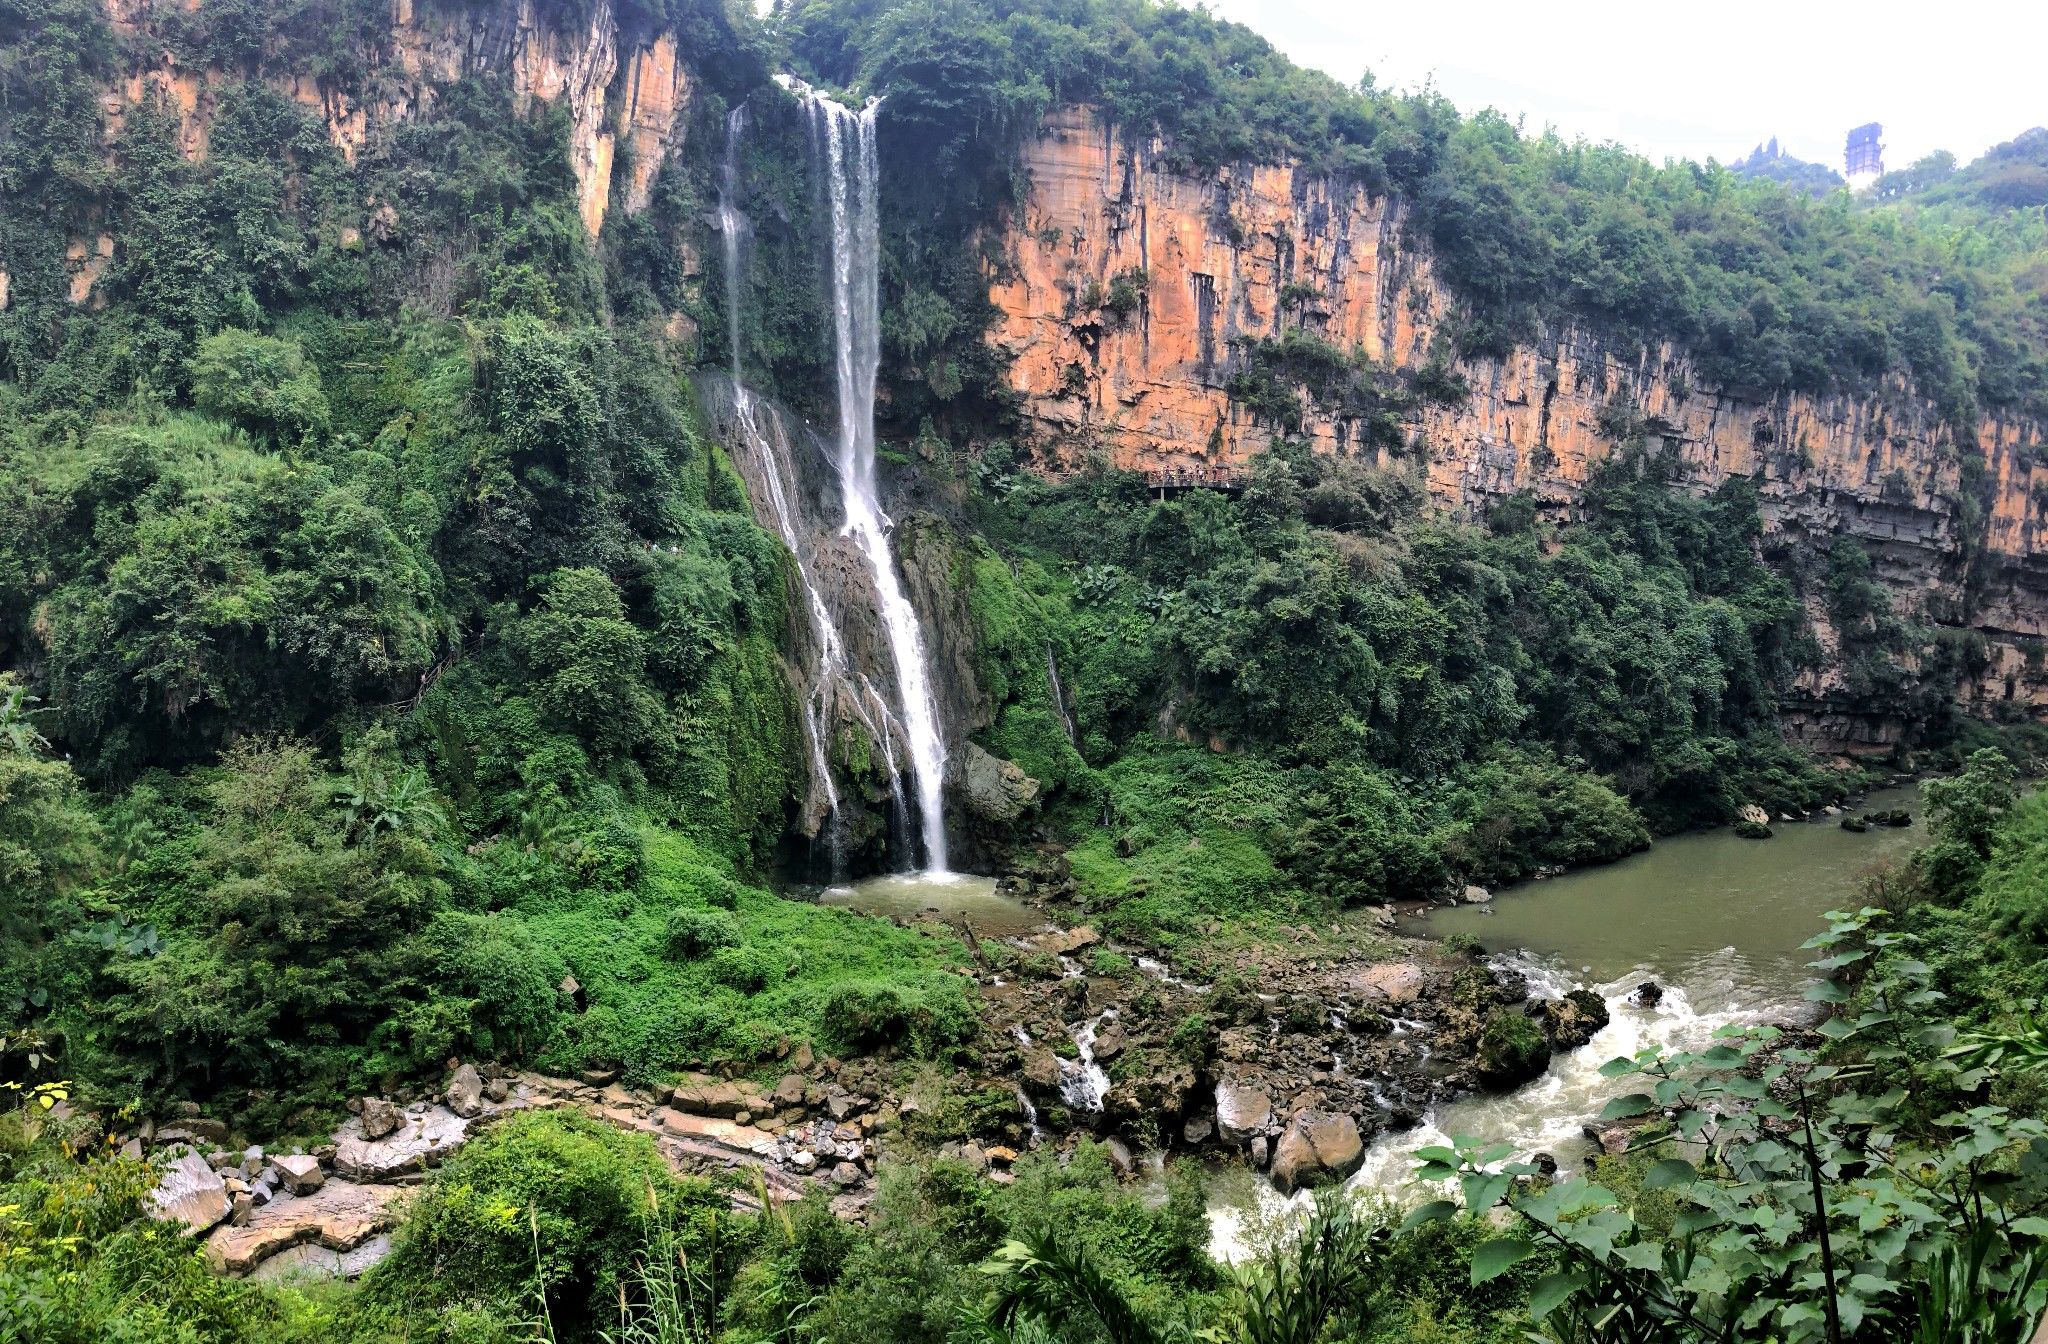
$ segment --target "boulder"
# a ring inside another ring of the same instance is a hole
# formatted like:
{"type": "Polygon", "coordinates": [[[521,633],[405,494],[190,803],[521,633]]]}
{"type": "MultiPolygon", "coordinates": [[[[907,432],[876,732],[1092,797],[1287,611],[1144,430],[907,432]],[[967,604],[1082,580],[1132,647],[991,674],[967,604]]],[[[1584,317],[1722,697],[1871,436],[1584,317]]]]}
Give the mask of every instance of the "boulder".
{"type": "Polygon", "coordinates": [[[1214,1131],[1213,1121],[1207,1116],[1198,1115],[1190,1117],[1182,1124],[1182,1141],[1190,1146],[1198,1146],[1208,1141],[1214,1131]]]}
{"type": "Polygon", "coordinates": [[[1022,1076],[1028,1091],[1040,1096],[1049,1096],[1058,1094],[1061,1075],[1057,1056],[1049,1048],[1038,1048],[1029,1052],[1023,1061],[1022,1076]]]}
{"type": "Polygon", "coordinates": [[[1355,1120],[1350,1115],[1317,1111],[1298,1112],[1280,1138],[1272,1156],[1271,1175],[1275,1185],[1285,1193],[1345,1179],[1364,1163],[1364,1143],[1355,1120]]]}
{"type": "Polygon", "coordinates": [[[1629,999],[1630,1003],[1638,1007],[1654,1007],[1661,1003],[1664,993],[1663,988],[1656,982],[1652,980],[1643,982],[1630,992],[1629,999]]]}
{"type": "Polygon", "coordinates": [[[697,1114],[729,1119],[749,1108],[748,1099],[733,1082],[690,1077],[675,1087],[671,1093],[670,1104],[676,1108],[697,1114]]]}
{"type": "Polygon", "coordinates": [[[772,1094],[772,1100],[777,1110],[792,1108],[802,1104],[804,1096],[804,1079],[796,1073],[785,1074],[777,1083],[772,1094]]]}
{"type": "Polygon", "coordinates": [[[1560,1051],[1576,1049],[1588,1043],[1594,1034],[1609,1022],[1609,1013],[1603,998],[1595,991],[1581,988],[1573,990],[1560,1000],[1541,1002],[1533,1011],[1540,1015],[1543,1027],[1553,1049],[1560,1051]]]}
{"type": "Polygon", "coordinates": [[[1540,1077],[1548,1069],[1550,1046],[1541,1028],[1528,1015],[1508,1009],[1496,1009],[1487,1018],[1479,1039],[1477,1058],[1479,1076],[1489,1085],[1501,1089],[1512,1088],[1540,1077]]]}
{"type": "Polygon", "coordinates": [[[1215,1090],[1217,1132],[1221,1141],[1230,1144],[1242,1143],[1255,1137],[1271,1120],[1271,1102],[1265,1093],[1248,1085],[1218,1083],[1215,1090]]]}
{"type": "Polygon", "coordinates": [[[317,1159],[306,1155],[286,1155],[273,1158],[272,1164],[279,1174],[286,1189],[294,1196],[308,1196],[319,1190],[326,1180],[326,1174],[317,1159]]]}
{"type": "Polygon", "coordinates": [[[1070,955],[1095,945],[1101,940],[1092,926],[1082,925],[1070,929],[1058,930],[1042,935],[1033,942],[1039,950],[1059,955],[1070,955]]]}
{"type": "Polygon", "coordinates": [[[841,1161],[835,1165],[830,1175],[832,1182],[842,1188],[849,1188],[860,1185],[864,1178],[858,1167],[850,1161],[841,1161]]]}
{"type": "Polygon", "coordinates": [[[1123,1052],[1127,1044],[1127,1039],[1123,1029],[1119,1024],[1111,1023],[1098,1032],[1093,1045],[1093,1052],[1097,1060],[1105,1064],[1114,1059],[1123,1052]]]}
{"type": "Polygon", "coordinates": [[[1462,896],[1463,901],[1468,904],[1484,904],[1489,902],[1493,899],[1492,894],[1486,887],[1468,883],[1463,889],[1462,896]]]}
{"type": "Polygon", "coordinates": [[[1262,1170],[1267,1167],[1269,1159],[1269,1140],[1262,1134],[1253,1139],[1249,1147],[1249,1154],[1252,1162],[1255,1167],[1262,1170]]]}
{"type": "Polygon", "coordinates": [[[1426,976],[1421,966],[1411,961],[1371,966],[1355,973],[1351,978],[1353,988],[1362,995],[1376,998],[1392,1005],[1406,1005],[1414,1002],[1423,991],[1426,976]]]}
{"type": "Polygon", "coordinates": [[[359,1120],[344,1126],[337,1134],[338,1142],[334,1163],[336,1174],[353,1181],[384,1182],[421,1174],[458,1148],[466,1139],[468,1122],[443,1106],[429,1106],[403,1117],[400,1127],[389,1135],[373,1140],[362,1136],[359,1120]]]}
{"type": "Polygon", "coordinates": [[[998,824],[1014,823],[1039,799],[1040,785],[1014,763],[995,756],[970,741],[961,759],[961,785],[967,811],[981,820],[998,824]]]}
{"type": "Polygon", "coordinates": [[[221,1175],[199,1153],[187,1151],[165,1169],[152,1196],[152,1216],[161,1220],[180,1223],[187,1235],[202,1234],[229,1217],[232,1203],[221,1175]]]}
{"type": "Polygon", "coordinates": [[[459,1117],[466,1119],[474,1118],[481,1113],[483,1104],[483,1082],[474,1065],[465,1064],[457,1069],[446,1091],[446,1103],[449,1110],[459,1117]]]}

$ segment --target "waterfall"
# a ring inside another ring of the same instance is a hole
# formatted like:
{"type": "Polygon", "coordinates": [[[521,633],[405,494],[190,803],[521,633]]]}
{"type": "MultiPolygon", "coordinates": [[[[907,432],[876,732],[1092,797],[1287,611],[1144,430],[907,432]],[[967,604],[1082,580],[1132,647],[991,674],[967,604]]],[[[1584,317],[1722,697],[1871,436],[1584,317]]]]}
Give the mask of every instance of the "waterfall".
{"type": "Polygon", "coordinates": [[[1052,645],[1047,643],[1046,655],[1049,691],[1069,742],[1078,746],[1078,737],[1076,727],[1068,705],[1066,695],[1059,674],[1057,663],[1052,645]]]}
{"type": "Polygon", "coordinates": [[[734,108],[727,118],[718,212],[725,270],[734,411],[738,431],[755,458],[776,527],[795,564],[798,581],[805,594],[805,612],[818,661],[803,707],[814,789],[824,797],[823,817],[834,883],[843,879],[844,848],[839,799],[829,760],[830,712],[837,688],[845,681],[847,664],[836,624],[805,558],[792,502],[796,489],[788,431],[783,420],[759,407],[743,376],[741,302],[744,250],[750,224],[739,206],[738,153],[746,122],[746,105],[734,108]]]}
{"type": "Polygon", "coordinates": [[[858,112],[799,86],[810,117],[826,184],[831,227],[829,270],[836,350],[835,369],[839,411],[838,460],[846,516],[841,533],[854,539],[871,568],[901,700],[901,716],[918,797],[925,866],[936,873],[947,869],[942,796],[945,753],[920,624],[904,592],[887,537],[891,524],[881,510],[875,482],[874,396],[879,362],[878,201],[874,101],[858,112]]]}

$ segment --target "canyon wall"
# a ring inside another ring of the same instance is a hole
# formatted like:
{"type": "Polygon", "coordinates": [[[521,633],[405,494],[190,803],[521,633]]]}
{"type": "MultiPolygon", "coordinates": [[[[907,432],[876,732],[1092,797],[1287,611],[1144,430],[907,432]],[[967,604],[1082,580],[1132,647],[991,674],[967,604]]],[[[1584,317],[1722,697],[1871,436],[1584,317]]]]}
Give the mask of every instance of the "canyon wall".
{"type": "MultiPolygon", "coordinates": [[[[593,0],[588,16],[575,28],[560,30],[543,20],[533,0],[475,7],[418,0],[393,0],[386,48],[365,77],[355,82],[291,71],[274,76],[274,86],[319,114],[337,148],[352,161],[361,148],[432,103],[439,87],[472,76],[504,79],[521,110],[535,102],[564,104],[569,114],[571,164],[578,183],[579,212],[590,235],[596,237],[615,195],[629,213],[646,207],[660,166],[680,146],[692,85],[686,60],[672,32],[631,35],[622,30],[614,0],[593,0]],[[626,168],[623,181],[613,182],[621,162],[626,168]]],[[[203,0],[107,0],[109,20],[132,60],[125,77],[103,100],[109,136],[118,132],[130,108],[152,98],[177,117],[179,149],[189,158],[204,158],[217,97],[230,76],[218,68],[186,66],[159,36],[159,13],[202,8],[203,0]]]]}
{"type": "MultiPolygon", "coordinates": [[[[1053,114],[1025,155],[1031,190],[1003,239],[1010,264],[992,277],[991,296],[1001,314],[991,338],[1010,358],[1010,376],[1042,461],[1060,471],[1097,452],[1138,471],[1241,464],[1277,434],[1226,394],[1245,342],[1279,335],[1284,318],[1402,374],[1428,363],[1453,300],[1433,275],[1426,244],[1405,236],[1399,202],[1286,165],[1242,165],[1196,176],[1173,170],[1159,144],[1134,144],[1087,108],[1053,114]]],[[[1457,362],[1471,395],[1447,406],[1419,399],[1405,415],[1406,458],[1417,458],[1435,508],[1470,518],[1497,497],[1528,490],[1550,517],[1569,521],[1587,475],[1615,448],[1601,417],[1627,406],[1651,447],[1677,455],[1686,482],[1704,490],[1734,476],[1757,481],[1770,546],[1845,533],[1863,540],[1901,612],[1983,637],[1962,693],[1977,712],[2048,711],[2048,670],[2039,654],[2048,623],[2048,560],[2036,558],[2048,509],[2048,438],[2041,425],[1987,419],[1971,447],[1985,462],[1984,564],[1971,576],[1962,532],[1963,454],[1937,412],[1901,382],[1865,397],[1751,396],[1707,386],[1679,349],[1617,354],[1588,332],[1567,330],[1503,358],[1457,362]]],[[[1807,602],[1823,662],[1802,677],[1789,728],[1817,747],[1847,751],[1888,749],[1902,726],[1851,702],[1823,603],[1807,602]]],[[[1307,402],[1303,433],[1321,451],[1392,456],[1369,442],[1362,425],[1307,402]]]]}

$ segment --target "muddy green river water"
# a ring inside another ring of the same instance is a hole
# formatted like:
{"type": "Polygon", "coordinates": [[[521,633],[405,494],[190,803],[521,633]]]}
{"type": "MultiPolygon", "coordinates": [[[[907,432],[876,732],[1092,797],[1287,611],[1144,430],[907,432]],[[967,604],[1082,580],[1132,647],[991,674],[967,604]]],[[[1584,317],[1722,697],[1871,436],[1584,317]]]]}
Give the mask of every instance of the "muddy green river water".
{"type": "MultiPolygon", "coordinates": [[[[1555,995],[1582,984],[1597,989],[1607,1001],[1612,1021],[1582,1049],[1555,1057],[1545,1076],[1509,1094],[1465,1097],[1433,1107],[1419,1127],[1376,1140],[1350,1186],[1361,1193],[1401,1200],[1441,1197],[1441,1190],[1419,1188],[1412,1175],[1417,1149],[1459,1137],[1512,1144],[1520,1155],[1548,1151],[1570,1172],[1590,1147],[1580,1129],[1616,1092],[1616,1083],[1598,1075],[1601,1064],[1652,1045],[1692,1049],[1725,1025],[1774,1019],[1799,998],[1812,956],[1798,945],[1822,929],[1825,912],[1857,903],[1862,875],[1877,862],[1902,856],[1925,841],[1917,786],[1873,793],[1854,812],[1903,808],[1914,814],[1911,827],[1844,831],[1835,820],[1775,824],[1772,840],[1746,841],[1725,830],[1668,838],[1630,859],[1499,892],[1489,904],[1438,908],[1404,922],[1404,931],[1424,936],[1471,933],[1489,953],[1527,974],[1533,991],[1555,995]],[[1662,1002],[1648,1008],[1630,1001],[1628,992],[1648,978],[1666,987],[1662,1002]]],[[[1241,1174],[1219,1180],[1211,1206],[1212,1252],[1236,1259],[1269,1227],[1284,1226],[1301,1202],[1284,1200],[1262,1181],[1241,1174]]]]}

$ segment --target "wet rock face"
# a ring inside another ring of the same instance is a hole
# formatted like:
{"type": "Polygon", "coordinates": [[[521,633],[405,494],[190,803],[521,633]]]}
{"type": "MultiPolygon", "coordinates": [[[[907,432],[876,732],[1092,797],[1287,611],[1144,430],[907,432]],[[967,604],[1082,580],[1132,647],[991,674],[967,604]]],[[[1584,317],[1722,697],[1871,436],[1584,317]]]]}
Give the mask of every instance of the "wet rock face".
{"type": "Polygon", "coordinates": [[[1549,1043],[1535,1020],[1520,1011],[1501,1007],[1492,1012],[1486,1020],[1478,1044],[1478,1071],[1483,1081],[1496,1089],[1507,1090],[1541,1077],[1548,1067],[1551,1052],[1549,1043]]]}
{"type": "MultiPolygon", "coordinates": [[[[989,292],[1001,315],[990,339],[1008,358],[1009,379],[1043,462],[1056,471],[1078,466],[1099,447],[1126,469],[1240,464],[1267,446],[1276,433],[1226,394],[1243,346],[1296,323],[1406,374],[1423,368],[1457,306],[1398,201],[1279,162],[1186,173],[1146,137],[1127,137],[1090,107],[1057,109],[1024,153],[1031,189],[1000,240],[1012,261],[989,292]],[[1139,308],[1124,318],[1086,305],[1117,278],[1144,274],[1139,308]],[[1298,309],[1282,299],[1305,284],[1316,294],[1298,309]]],[[[1624,390],[1640,414],[1650,446],[1673,454],[1687,486],[1705,491],[1738,477],[1757,483],[1767,541],[1848,534],[1866,541],[1900,606],[1983,634],[1989,651],[1963,690],[1969,702],[2048,707],[2048,665],[2026,662],[2027,644],[2048,630],[2048,466],[2026,450],[2048,437],[2040,424],[1992,418],[1963,446],[1930,403],[1901,387],[1859,397],[1755,396],[1708,386],[1683,351],[1668,345],[1640,353],[1611,349],[1588,332],[1565,329],[1503,356],[1458,362],[1471,394],[1459,404],[1418,406],[1403,430],[1429,443],[1426,489],[1439,510],[1474,517],[1494,500],[1526,489],[1554,518],[1571,519],[1590,474],[1614,451],[1601,414],[1624,390]],[[1963,601],[1959,461],[1971,450],[1984,459],[1991,577],[1975,604],[1963,601]]],[[[1882,753],[1898,741],[1899,725],[1858,711],[1824,610],[1812,612],[1825,662],[1803,676],[1787,714],[1790,731],[1819,749],[1882,753]]],[[[1318,452],[1370,452],[1360,421],[1310,403],[1303,432],[1318,452]]]]}

